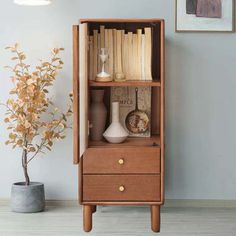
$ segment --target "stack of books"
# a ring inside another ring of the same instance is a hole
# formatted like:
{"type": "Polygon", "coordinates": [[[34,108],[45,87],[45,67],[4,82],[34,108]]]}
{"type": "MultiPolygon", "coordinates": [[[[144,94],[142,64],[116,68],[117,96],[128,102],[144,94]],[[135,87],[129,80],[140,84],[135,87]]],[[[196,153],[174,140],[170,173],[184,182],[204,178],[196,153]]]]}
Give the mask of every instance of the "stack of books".
{"type": "Polygon", "coordinates": [[[144,80],[148,81],[152,80],[152,29],[148,27],[141,29],[137,29],[136,33],[130,32],[125,32],[125,30],[111,29],[105,29],[105,26],[100,26],[100,30],[93,30],[93,35],[89,36],[89,80],[95,80],[96,76],[101,70],[101,62],[99,57],[99,53],[101,48],[105,48],[108,50],[109,58],[105,65],[105,71],[109,73],[115,79],[116,74],[124,74],[126,80],[134,81],[135,80],[144,80]]]}

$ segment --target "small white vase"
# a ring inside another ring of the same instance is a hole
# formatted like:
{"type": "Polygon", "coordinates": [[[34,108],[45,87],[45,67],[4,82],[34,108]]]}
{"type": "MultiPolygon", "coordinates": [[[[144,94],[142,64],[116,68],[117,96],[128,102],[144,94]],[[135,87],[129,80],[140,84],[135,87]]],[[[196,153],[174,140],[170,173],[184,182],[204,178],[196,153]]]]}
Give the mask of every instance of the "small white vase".
{"type": "Polygon", "coordinates": [[[106,140],[111,143],[120,143],[124,142],[128,135],[127,131],[125,130],[119,121],[119,102],[113,102],[112,105],[112,122],[103,135],[106,140]]]}

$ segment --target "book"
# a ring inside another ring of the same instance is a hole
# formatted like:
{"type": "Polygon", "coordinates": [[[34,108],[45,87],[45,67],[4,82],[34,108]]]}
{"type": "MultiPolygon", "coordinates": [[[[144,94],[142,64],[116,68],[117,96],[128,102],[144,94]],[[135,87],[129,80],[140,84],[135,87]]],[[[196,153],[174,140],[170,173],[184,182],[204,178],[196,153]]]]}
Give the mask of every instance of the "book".
{"type": "Polygon", "coordinates": [[[94,58],[92,57],[94,57],[93,52],[93,36],[89,36],[89,80],[93,80],[95,79],[93,68],[93,62],[94,58]]]}
{"type": "MultiPolygon", "coordinates": [[[[109,55],[109,42],[108,29],[103,30],[105,31],[104,36],[105,34],[104,38],[105,44],[104,46],[107,51],[108,49],[108,57],[109,55]]],[[[105,64],[105,71],[108,72],[109,70],[109,65],[110,61],[109,63],[109,57],[105,64]]]]}
{"type": "Polygon", "coordinates": [[[122,32],[121,30],[117,30],[116,33],[116,54],[117,66],[115,74],[116,73],[123,73],[122,66],[122,32]]]}
{"type": "Polygon", "coordinates": [[[117,30],[115,29],[113,29],[113,75],[115,78],[115,74],[117,70],[117,32],[116,34],[117,30]]]}
{"type": "Polygon", "coordinates": [[[130,64],[129,57],[128,52],[129,54],[128,41],[128,35],[126,34],[124,34],[122,38],[122,63],[123,73],[125,74],[126,80],[129,80],[130,75],[130,71],[128,70],[130,70],[129,65],[130,64]]]}
{"type": "Polygon", "coordinates": [[[139,67],[138,62],[138,49],[137,34],[133,34],[132,47],[133,52],[132,53],[133,68],[131,69],[133,69],[132,72],[132,76],[133,80],[138,80],[138,70],[139,72],[138,65],[139,67]]]}
{"type": "Polygon", "coordinates": [[[132,32],[128,32],[128,63],[129,65],[128,80],[133,80],[133,66],[134,68],[133,64],[134,66],[133,55],[133,34],[132,32]]]}
{"type": "Polygon", "coordinates": [[[93,74],[95,78],[98,72],[98,55],[97,57],[98,53],[98,30],[94,30],[93,33],[93,56],[94,54],[93,61],[93,74]]]}
{"type": "Polygon", "coordinates": [[[145,36],[145,60],[144,58],[145,64],[145,80],[152,80],[152,41],[151,28],[144,28],[145,36]]]}
{"type": "Polygon", "coordinates": [[[101,42],[101,48],[105,48],[105,26],[101,25],[100,28],[101,42]]]}
{"type": "Polygon", "coordinates": [[[135,133],[131,132],[128,128],[126,123],[126,119],[129,114],[136,109],[136,97],[135,92],[136,88],[134,87],[112,87],[111,89],[111,104],[113,103],[112,102],[119,101],[120,107],[120,121],[122,125],[126,130],[129,134],[129,137],[150,137],[151,135],[151,127],[150,123],[151,111],[151,87],[139,87],[138,90],[138,110],[146,114],[149,120],[149,123],[145,132],[135,133]]]}
{"type": "Polygon", "coordinates": [[[101,72],[102,64],[101,60],[99,55],[101,51],[101,35],[99,32],[97,39],[97,44],[98,48],[97,53],[97,74],[101,72]]]}
{"type": "Polygon", "coordinates": [[[142,29],[137,29],[137,76],[136,80],[141,80],[142,78],[142,29]]]}
{"type": "Polygon", "coordinates": [[[141,53],[141,80],[145,80],[146,79],[145,76],[145,36],[146,35],[142,34],[142,38],[141,53]]]}
{"type": "Polygon", "coordinates": [[[114,69],[114,57],[113,53],[114,55],[113,39],[113,31],[112,29],[108,29],[108,46],[109,60],[108,58],[109,62],[109,66],[108,73],[110,73],[110,74],[113,79],[114,71],[113,73],[114,69]]]}

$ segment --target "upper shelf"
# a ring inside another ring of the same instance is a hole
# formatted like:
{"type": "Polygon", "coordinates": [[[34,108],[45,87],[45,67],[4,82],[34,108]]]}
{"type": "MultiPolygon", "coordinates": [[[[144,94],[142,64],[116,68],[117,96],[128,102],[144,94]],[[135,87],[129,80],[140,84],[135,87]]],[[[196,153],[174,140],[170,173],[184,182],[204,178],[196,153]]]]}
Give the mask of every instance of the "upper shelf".
{"type": "Polygon", "coordinates": [[[96,18],[98,19],[94,18],[96,19],[82,19],[81,18],[80,23],[91,23],[95,22],[99,23],[100,21],[100,23],[109,22],[121,22],[128,23],[126,22],[130,23],[143,22],[151,23],[152,22],[156,23],[157,22],[164,22],[164,19],[153,18],[147,19],[143,19],[135,18],[137,19],[123,18],[96,18]]]}
{"type": "Polygon", "coordinates": [[[161,85],[160,81],[133,81],[115,82],[116,81],[108,82],[103,82],[89,81],[89,85],[92,87],[132,87],[130,86],[137,87],[141,87],[143,86],[148,87],[146,86],[153,87],[160,87],[161,85]]]}

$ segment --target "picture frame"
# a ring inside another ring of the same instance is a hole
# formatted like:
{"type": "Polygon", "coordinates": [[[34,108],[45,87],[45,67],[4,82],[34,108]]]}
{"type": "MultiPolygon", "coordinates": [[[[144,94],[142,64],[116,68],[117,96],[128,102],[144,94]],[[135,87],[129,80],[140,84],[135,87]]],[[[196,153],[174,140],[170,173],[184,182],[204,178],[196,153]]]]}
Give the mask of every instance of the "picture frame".
{"type": "Polygon", "coordinates": [[[176,33],[183,32],[226,32],[230,33],[235,32],[235,0],[221,0],[222,2],[222,17],[220,18],[214,17],[210,18],[206,17],[198,17],[195,15],[190,15],[186,13],[187,9],[186,8],[186,0],[175,0],[175,31],[176,33]],[[230,8],[230,11],[227,10],[230,8]]]}

